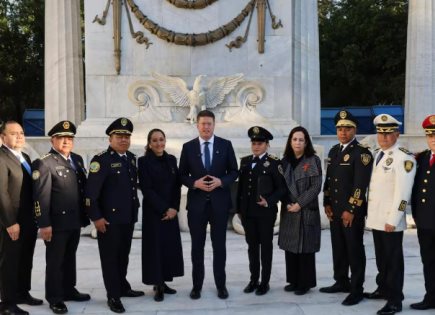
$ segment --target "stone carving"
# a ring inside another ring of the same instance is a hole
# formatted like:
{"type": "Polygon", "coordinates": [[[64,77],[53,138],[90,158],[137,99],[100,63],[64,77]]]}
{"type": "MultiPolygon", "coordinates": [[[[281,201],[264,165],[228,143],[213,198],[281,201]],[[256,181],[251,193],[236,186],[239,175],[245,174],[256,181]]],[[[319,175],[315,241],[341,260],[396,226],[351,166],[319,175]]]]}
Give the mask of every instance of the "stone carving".
{"type": "Polygon", "coordinates": [[[212,4],[218,0],[198,0],[194,1],[182,0],[167,0],[167,2],[168,2],[179,8],[190,9],[202,9],[212,4]]]}
{"type": "Polygon", "coordinates": [[[177,106],[185,107],[189,106],[190,110],[185,120],[191,123],[196,122],[196,115],[199,110],[216,108],[217,106],[221,104],[227,94],[230,93],[243,78],[243,74],[238,74],[231,76],[218,78],[209,82],[207,89],[204,89],[201,82],[205,75],[201,75],[197,76],[193,84],[193,88],[189,90],[185,81],[180,78],[163,75],[153,72],[152,75],[157,81],[160,86],[170,97],[177,106]]]}

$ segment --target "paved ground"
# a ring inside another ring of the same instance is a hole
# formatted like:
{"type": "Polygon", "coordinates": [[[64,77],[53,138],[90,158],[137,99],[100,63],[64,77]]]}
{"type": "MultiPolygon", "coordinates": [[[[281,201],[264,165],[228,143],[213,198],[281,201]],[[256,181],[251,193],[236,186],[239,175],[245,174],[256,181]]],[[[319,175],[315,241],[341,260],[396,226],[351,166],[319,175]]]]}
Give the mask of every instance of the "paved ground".
{"type": "MultiPolygon", "coordinates": [[[[285,268],[283,252],[275,246],[271,284],[271,289],[268,294],[259,297],[254,294],[245,294],[241,291],[248,282],[249,276],[245,238],[228,230],[227,241],[227,286],[231,296],[226,300],[217,299],[211,270],[212,262],[212,254],[210,242],[208,237],[206,252],[206,276],[201,300],[192,301],[188,296],[191,288],[190,235],[182,232],[183,247],[185,260],[185,277],[177,278],[171,285],[178,290],[178,294],[171,296],[166,295],[163,302],[158,303],[153,300],[152,287],[141,284],[141,244],[139,239],[134,239],[128,277],[134,289],[146,290],[146,297],[134,298],[122,298],[128,314],[187,314],[191,315],[202,314],[247,314],[251,315],[262,314],[293,314],[376,314],[377,310],[383,306],[384,302],[364,300],[359,305],[348,307],[340,305],[346,294],[323,294],[318,291],[319,287],[332,284],[332,263],[329,230],[322,230],[322,249],[317,255],[317,272],[318,286],[303,297],[282,291],[285,284],[285,268]]],[[[69,314],[106,314],[111,313],[107,307],[96,240],[82,236],[78,252],[78,290],[91,293],[92,300],[84,303],[68,302],[69,314]]],[[[421,300],[424,292],[424,284],[418,243],[415,230],[408,230],[404,237],[405,268],[404,307],[402,314],[435,314],[435,310],[422,312],[410,310],[409,304],[421,300]]],[[[42,241],[38,240],[34,262],[33,295],[39,298],[43,297],[45,261],[44,257],[45,249],[42,241]]],[[[376,288],[374,280],[376,273],[372,236],[370,232],[366,232],[365,239],[367,258],[367,267],[365,287],[368,292],[376,288]]],[[[34,307],[22,306],[33,314],[51,314],[46,301],[42,306],[34,307]]]]}

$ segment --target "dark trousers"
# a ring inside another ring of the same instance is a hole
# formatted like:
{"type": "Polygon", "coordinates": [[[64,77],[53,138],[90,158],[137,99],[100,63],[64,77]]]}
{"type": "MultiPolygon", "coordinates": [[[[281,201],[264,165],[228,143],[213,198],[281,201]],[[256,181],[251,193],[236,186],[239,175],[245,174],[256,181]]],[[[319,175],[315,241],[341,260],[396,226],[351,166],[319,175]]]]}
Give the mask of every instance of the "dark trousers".
{"type": "Polygon", "coordinates": [[[380,291],[386,298],[388,302],[396,304],[400,303],[404,298],[403,292],[404,276],[404,261],[402,244],[403,240],[403,232],[386,232],[377,230],[373,230],[373,235],[376,259],[376,263],[378,271],[376,278],[376,282],[380,291]]]}
{"type": "Polygon", "coordinates": [[[250,281],[258,282],[260,275],[260,258],[261,260],[261,283],[268,284],[270,279],[272,265],[273,247],[273,231],[276,215],[272,216],[258,217],[246,217],[241,220],[244,228],[246,241],[248,245],[249,268],[251,275],[250,281]]]}
{"type": "Polygon", "coordinates": [[[80,229],[73,229],[75,230],[63,231],[53,231],[51,242],[45,242],[46,248],[46,271],[45,290],[46,300],[51,304],[63,302],[66,295],[73,293],[76,283],[76,253],[80,238],[80,229]]]}
{"type": "Polygon", "coordinates": [[[0,228],[0,289],[2,304],[16,304],[17,298],[26,294],[31,290],[31,276],[33,264],[33,257],[37,234],[37,229],[33,227],[20,226],[20,235],[18,240],[12,241],[6,229],[0,228]]]}
{"type": "Polygon", "coordinates": [[[200,290],[202,288],[204,277],[204,249],[206,238],[207,223],[210,223],[211,228],[210,233],[213,251],[213,271],[215,284],[217,288],[221,288],[225,286],[226,282],[226,274],[225,270],[226,258],[226,234],[228,218],[228,211],[225,209],[213,209],[211,203],[207,202],[203,211],[198,211],[188,210],[188,222],[192,243],[191,253],[192,267],[192,273],[193,287],[200,290]]]}
{"type": "Polygon", "coordinates": [[[421,257],[422,259],[424,276],[426,293],[424,299],[426,301],[432,305],[435,305],[435,229],[421,229],[417,228],[417,233],[419,241],[421,257]]]}
{"type": "Polygon", "coordinates": [[[334,280],[340,283],[347,283],[349,280],[349,266],[351,271],[350,284],[350,289],[352,294],[361,295],[363,292],[363,285],[365,278],[365,273],[366,261],[365,250],[363,241],[364,229],[364,218],[354,218],[351,227],[344,227],[341,218],[334,218],[334,220],[330,222],[330,228],[333,258],[334,280]]]}
{"type": "Polygon", "coordinates": [[[312,288],[316,286],[316,276],[315,257],[315,253],[292,253],[288,251],[285,251],[286,273],[286,279],[288,283],[295,285],[297,289],[307,289],[312,288]]]}
{"type": "Polygon", "coordinates": [[[128,266],[134,226],[133,224],[112,224],[106,226],[106,233],[98,233],[98,244],[102,269],[104,283],[107,293],[107,299],[113,298],[118,299],[127,291],[132,288],[126,278],[128,266]]]}

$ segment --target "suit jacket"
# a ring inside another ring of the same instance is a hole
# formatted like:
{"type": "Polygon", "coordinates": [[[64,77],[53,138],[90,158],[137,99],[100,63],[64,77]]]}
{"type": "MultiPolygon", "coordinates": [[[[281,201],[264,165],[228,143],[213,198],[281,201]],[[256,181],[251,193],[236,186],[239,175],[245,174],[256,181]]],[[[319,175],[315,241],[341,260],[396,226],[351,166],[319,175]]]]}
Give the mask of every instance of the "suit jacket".
{"type": "Polygon", "coordinates": [[[232,207],[230,188],[231,184],[235,181],[238,175],[237,162],[231,142],[225,139],[215,136],[213,147],[213,155],[211,168],[208,174],[201,159],[200,143],[198,137],[184,144],[181,152],[179,168],[182,184],[188,188],[187,201],[187,210],[192,211],[202,211],[208,199],[210,199],[213,209],[219,209],[227,211],[232,207]],[[209,193],[193,187],[195,181],[206,175],[211,175],[220,178],[222,182],[222,186],[209,193]]]}
{"type": "Polygon", "coordinates": [[[385,231],[385,224],[389,224],[396,227],[395,231],[403,231],[406,227],[406,218],[405,214],[406,206],[411,196],[412,188],[416,170],[415,164],[415,160],[411,153],[396,144],[384,152],[383,158],[379,161],[378,165],[373,165],[373,168],[370,183],[368,197],[368,212],[366,226],[373,229],[385,231]]]}
{"type": "Polygon", "coordinates": [[[366,191],[370,180],[370,172],[373,162],[372,153],[355,140],[348,144],[344,150],[340,153],[340,145],[338,144],[332,147],[328,155],[328,162],[323,192],[324,192],[324,206],[328,205],[332,207],[334,218],[340,219],[343,211],[347,211],[351,212],[358,218],[366,217],[367,209],[366,191]]]}
{"type": "Polygon", "coordinates": [[[34,211],[37,223],[40,228],[51,226],[54,231],[61,231],[79,229],[83,226],[87,226],[89,223],[84,210],[84,188],[86,181],[86,170],[81,156],[71,152],[70,155],[74,163],[76,170],[71,166],[69,162],[56,151],[52,149],[48,154],[34,161],[32,167],[34,211]]]}
{"type": "MultiPolygon", "coordinates": [[[[0,227],[5,229],[17,223],[21,225],[26,224],[36,227],[33,216],[32,197],[32,181],[30,175],[17,158],[8,148],[3,145],[0,148],[0,227]]],[[[29,156],[23,153],[24,157],[31,166],[31,162],[29,156]]]]}
{"type": "Polygon", "coordinates": [[[431,156],[431,150],[426,150],[418,155],[416,159],[417,161],[417,167],[414,182],[411,201],[412,212],[417,228],[428,229],[435,229],[435,166],[430,167],[429,163],[431,156]]]}
{"type": "Polygon", "coordinates": [[[109,146],[107,150],[102,152],[94,157],[91,162],[88,179],[86,187],[86,195],[85,204],[87,212],[92,221],[104,218],[111,224],[131,224],[136,222],[138,217],[139,200],[137,194],[137,174],[136,157],[132,152],[126,151],[128,161],[124,162],[118,153],[109,146]]]}
{"type": "Polygon", "coordinates": [[[277,212],[277,204],[286,191],[285,186],[284,179],[281,173],[282,172],[281,163],[278,158],[266,153],[256,165],[252,169],[252,155],[241,158],[240,175],[237,193],[237,212],[247,217],[254,217],[275,216],[277,212]],[[267,201],[268,207],[262,207],[257,204],[258,198],[260,194],[267,201]],[[268,191],[268,193],[259,193],[259,190],[268,191]],[[270,187],[259,187],[259,185],[267,185],[270,187]]]}

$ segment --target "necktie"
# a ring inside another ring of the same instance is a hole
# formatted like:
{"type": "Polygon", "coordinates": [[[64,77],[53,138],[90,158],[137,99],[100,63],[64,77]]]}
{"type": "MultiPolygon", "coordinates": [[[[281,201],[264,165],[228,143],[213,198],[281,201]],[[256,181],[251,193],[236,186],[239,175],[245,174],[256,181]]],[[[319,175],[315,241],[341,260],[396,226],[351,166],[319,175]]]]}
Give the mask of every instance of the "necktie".
{"type": "Polygon", "coordinates": [[[204,166],[207,171],[210,171],[211,166],[210,159],[210,151],[208,145],[209,147],[209,142],[204,142],[204,166]]]}
{"type": "Polygon", "coordinates": [[[20,162],[29,174],[31,174],[31,168],[29,164],[24,158],[22,155],[18,155],[17,158],[18,158],[20,162]]]}
{"type": "Polygon", "coordinates": [[[252,163],[256,163],[260,161],[259,157],[257,156],[255,156],[252,161],[252,163]]]}
{"type": "Polygon", "coordinates": [[[384,152],[383,151],[379,151],[381,152],[379,153],[377,158],[376,160],[376,164],[377,166],[380,160],[381,160],[384,155],[384,152]]]}
{"type": "Polygon", "coordinates": [[[76,167],[74,163],[71,158],[68,158],[68,161],[71,166],[75,171],[76,169],[76,167]]]}
{"type": "Polygon", "coordinates": [[[435,162],[435,154],[432,154],[430,161],[430,167],[432,167],[435,162]]]}
{"type": "Polygon", "coordinates": [[[344,146],[340,144],[340,148],[339,152],[342,152],[344,148],[344,146]]]}

